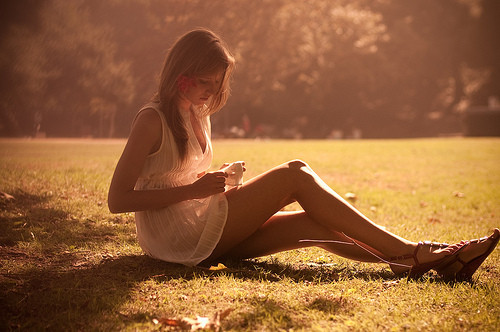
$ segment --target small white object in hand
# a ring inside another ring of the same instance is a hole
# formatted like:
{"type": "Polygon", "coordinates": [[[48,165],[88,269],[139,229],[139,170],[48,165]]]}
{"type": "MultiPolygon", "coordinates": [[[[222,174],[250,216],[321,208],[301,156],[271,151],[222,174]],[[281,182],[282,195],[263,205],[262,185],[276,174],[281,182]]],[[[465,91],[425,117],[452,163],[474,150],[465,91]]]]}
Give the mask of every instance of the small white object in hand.
{"type": "Polygon", "coordinates": [[[222,169],[224,171],[228,174],[228,176],[226,180],[226,185],[231,186],[238,186],[243,184],[243,162],[239,161],[237,162],[231,163],[230,165],[222,169]]]}

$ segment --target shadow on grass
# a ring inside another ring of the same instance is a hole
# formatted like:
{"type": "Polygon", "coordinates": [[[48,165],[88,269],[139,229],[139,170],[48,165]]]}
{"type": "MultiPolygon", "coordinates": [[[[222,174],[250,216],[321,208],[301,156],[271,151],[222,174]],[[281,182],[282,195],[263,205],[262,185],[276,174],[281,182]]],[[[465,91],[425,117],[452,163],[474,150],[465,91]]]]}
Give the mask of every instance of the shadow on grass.
{"type": "MultiPolygon", "coordinates": [[[[175,279],[191,280],[197,278],[206,278],[223,275],[228,275],[245,280],[267,281],[278,282],[287,278],[296,282],[329,283],[348,278],[394,280],[395,276],[389,272],[381,271],[377,272],[345,271],[345,268],[292,266],[278,263],[266,263],[251,261],[240,261],[228,263],[225,270],[212,270],[200,267],[188,267],[156,260],[144,255],[137,256],[126,256],[105,260],[99,264],[62,271],[56,271],[50,266],[44,269],[34,269],[21,273],[0,275],[0,309],[4,316],[6,325],[3,329],[37,329],[66,330],[70,327],[76,330],[85,329],[88,323],[102,320],[102,326],[120,326],[131,320],[136,322],[147,321],[151,317],[124,317],[119,313],[120,307],[130,299],[131,291],[140,283],[147,280],[162,282],[175,279]]],[[[340,304],[329,302],[311,303],[322,310],[337,311],[340,304]]],[[[262,309],[268,313],[269,308],[262,309]]],[[[258,310],[252,314],[259,315],[258,310]]]]}
{"type": "MultiPolygon", "coordinates": [[[[23,272],[0,275],[0,292],[1,310],[6,317],[7,329],[43,329],[66,330],[69,326],[73,329],[84,329],[86,323],[101,319],[115,319],[119,321],[107,323],[113,326],[120,325],[119,307],[128,300],[131,292],[137,284],[146,280],[155,280],[159,282],[182,278],[186,280],[221,275],[229,275],[246,280],[264,280],[276,282],[288,278],[298,282],[330,283],[337,281],[342,270],[329,267],[293,267],[285,264],[242,261],[227,263],[228,269],[212,271],[208,268],[183,266],[159,261],[144,255],[126,256],[105,260],[96,265],[82,266],[62,271],[53,266],[37,267],[23,272]]],[[[386,278],[384,274],[376,273],[366,278],[386,278]]],[[[137,317],[133,320],[145,320],[146,316],[141,319],[137,317]]]]}
{"type": "MultiPolygon", "coordinates": [[[[35,209],[39,210],[38,206],[48,201],[48,197],[46,196],[30,194],[20,190],[16,190],[18,191],[8,194],[13,195],[9,198],[3,196],[0,200],[0,246],[13,246],[20,241],[25,241],[29,239],[31,235],[27,227],[30,222],[31,224],[31,216],[35,209]]],[[[57,211],[52,209],[47,209],[46,212],[58,217],[65,217],[67,214],[61,211],[57,211]]]]}
{"type": "Polygon", "coordinates": [[[60,197],[54,197],[50,194],[33,194],[20,190],[10,193],[14,199],[0,199],[0,246],[13,247],[22,242],[37,243],[41,249],[45,252],[64,246],[81,246],[87,243],[102,244],[117,234],[117,228],[84,218],[72,216],[70,204],[67,211],[60,208],[54,208],[55,201],[61,204],[60,197]]]}

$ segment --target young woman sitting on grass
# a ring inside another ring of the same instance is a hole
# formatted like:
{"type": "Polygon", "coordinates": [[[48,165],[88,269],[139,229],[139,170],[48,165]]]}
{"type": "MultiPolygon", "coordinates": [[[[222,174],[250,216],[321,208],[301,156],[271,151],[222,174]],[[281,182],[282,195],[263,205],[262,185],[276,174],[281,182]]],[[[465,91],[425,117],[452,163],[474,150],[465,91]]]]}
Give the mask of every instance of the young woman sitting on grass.
{"type": "Polygon", "coordinates": [[[235,60],[223,41],[211,31],[199,29],[182,35],[168,52],[162,72],[158,91],[153,100],[139,111],[134,121],[128,141],[114,173],[109,192],[109,207],[112,213],[136,212],[137,235],[141,247],[148,255],[161,260],[188,265],[206,264],[222,258],[250,258],[303,247],[318,246],[332,253],[358,261],[388,263],[395,273],[407,273],[412,277],[419,277],[431,269],[450,279],[469,279],[484,260],[494,249],[500,237],[500,231],[496,228],[491,236],[477,240],[462,241],[452,245],[425,242],[415,243],[386,231],[355,209],[324,183],[318,175],[303,161],[295,160],[284,163],[234,188],[225,191],[228,170],[209,171],[212,159],[210,116],[223,107],[229,95],[229,83],[235,60]],[[280,212],[283,207],[297,201],[304,211],[280,212]]]}

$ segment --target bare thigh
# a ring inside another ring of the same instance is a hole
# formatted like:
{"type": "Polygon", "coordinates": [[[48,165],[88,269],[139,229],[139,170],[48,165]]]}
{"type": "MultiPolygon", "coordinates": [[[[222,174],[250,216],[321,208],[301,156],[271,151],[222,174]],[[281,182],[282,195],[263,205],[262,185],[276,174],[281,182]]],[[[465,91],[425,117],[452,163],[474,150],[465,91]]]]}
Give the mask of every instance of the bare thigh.
{"type": "Polygon", "coordinates": [[[250,258],[263,256],[283,251],[313,246],[318,246],[330,252],[344,257],[367,262],[376,262],[379,260],[363,248],[354,244],[351,240],[341,233],[331,230],[309,218],[307,214],[303,211],[289,211],[285,212],[279,212],[274,215],[267,221],[253,234],[226,253],[225,257],[230,258],[250,258]],[[319,241],[328,240],[333,242],[314,242],[319,241]]]}
{"type": "Polygon", "coordinates": [[[218,257],[224,254],[246,239],[254,233],[275,214],[285,206],[293,201],[292,194],[294,190],[293,177],[289,176],[288,172],[301,172],[290,167],[301,166],[292,162],[281,165],[246,182],[241,186],[225,193],[228,201],[228,215],[225,227],[222,236],[211,257],[218,257]]]}
{"type": "Polygon", "coordinates": [[[317,245],[331,252],[347,257],[365,261],[372,261],[374,257],[366,255],[366,251],[354,246],[339,245],[331,244],[305,243],[299,241],[306,239],[323,239],[349,242],[350,240],[332,227],[328,227],[311,218],[306,212],[302,211],[291,213],[278,212],[285,206],[295,200],[296,191],[301,185],[302,181],[310,181],[310,175],[303,171],[307,166],[303,161],[292,161],[281,165],[249,181],[239,188],[228,191],[226,195],[228,202],[228,215],[226,223],[221,239],[208,260],[214,259],[222,256],[247,257],[254,257],[296,248],[317,245]]]}

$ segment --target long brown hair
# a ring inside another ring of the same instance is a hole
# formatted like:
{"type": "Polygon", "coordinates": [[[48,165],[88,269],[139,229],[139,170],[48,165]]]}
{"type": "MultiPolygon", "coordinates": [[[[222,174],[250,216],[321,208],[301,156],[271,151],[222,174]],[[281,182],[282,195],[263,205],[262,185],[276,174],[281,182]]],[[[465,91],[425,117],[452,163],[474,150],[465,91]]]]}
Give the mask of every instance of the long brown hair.
{"type": "Polygon", "coordinates": [[[193,77],[223,71],[223,77],[219,88],[211,98],[209,104],[201,109],[202,115],[210,115],[218,111],[225,105],[230,93],[229,81],[235,62],[234,58],[221,38],[211,31],[206,29],[196,29],[181,36],[168,51],[161,74],[158,91],[152,100],[159,102],[159,107],[165,116],[168,125],[173,135],[180,156],[183,161],[187,154],[188,133],[185,124],[178,108],[179,92],[177,81],[181,76],[193,77]]]}

